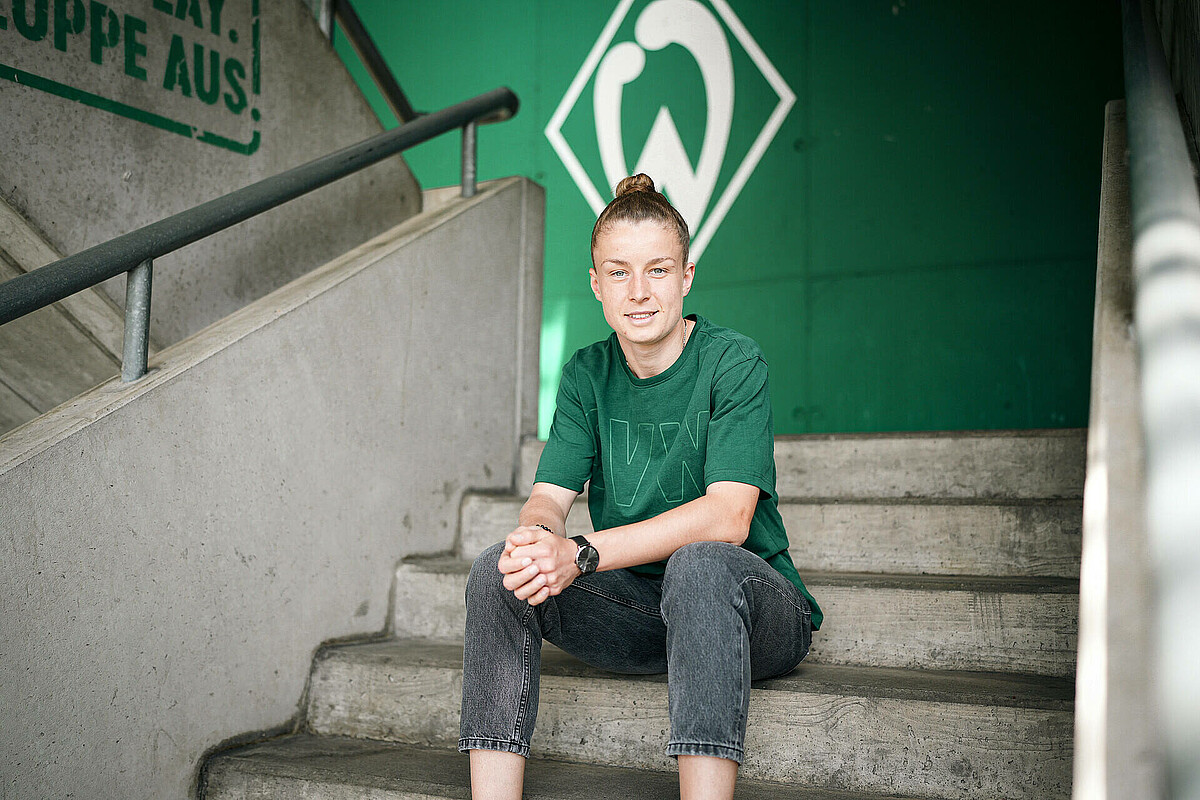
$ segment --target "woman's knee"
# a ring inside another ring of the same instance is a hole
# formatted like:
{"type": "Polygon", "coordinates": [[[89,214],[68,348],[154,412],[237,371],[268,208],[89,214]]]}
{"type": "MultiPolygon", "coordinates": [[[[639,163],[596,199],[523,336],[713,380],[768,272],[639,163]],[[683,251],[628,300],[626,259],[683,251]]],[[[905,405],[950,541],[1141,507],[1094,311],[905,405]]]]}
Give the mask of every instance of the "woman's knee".
{"type": "Polygon", "coordinates": [[[740,547],[724,542],[704,541],[687,544],[680,548],[669,558],[665,568],[663,580],[663,602],[665,606],[679,599],[693,601],[702,598],[733,597],[742,578],[737,566],[740,547]]]}
{"type": "Polygon", "coordinates": [[[473,562],[467,582],[466,591],[468,600],[473,596],[481,594],[493,595],[504,588],[502,583],[503,577],[499,570],[498,561],[504,550],[504,542],[499,542],[485,549],[473,562]]]}
{"type": "Polygon", "coordinates": [[[735,575],[737,558],[743,549],[738,546],[726,542],[712,541],[701,541],[687,544],[675,551],[668,559],[664,573],[664,579],[703,579],[708,580],[735,575]]]}

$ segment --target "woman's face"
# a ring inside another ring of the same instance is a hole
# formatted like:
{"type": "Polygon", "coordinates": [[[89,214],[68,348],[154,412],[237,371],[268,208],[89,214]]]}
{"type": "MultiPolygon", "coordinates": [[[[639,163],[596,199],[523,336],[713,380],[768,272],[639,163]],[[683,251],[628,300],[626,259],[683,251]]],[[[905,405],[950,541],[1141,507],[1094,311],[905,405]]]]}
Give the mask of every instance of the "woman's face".
{"type": "Polygon", "coordinates": [[[592,253],[591,285],[596,298],[601,302],[606,320],[624,344],[636,346],[653,346],[664,341],[671,335],[680,335],[677,329],[682,316],[683,299],[689,292],[694,273],[694,263],[683,263],[682,248],[675,232],[654,221],[630,222],[622,221],[614,224],[598,238],[592,253]]]}

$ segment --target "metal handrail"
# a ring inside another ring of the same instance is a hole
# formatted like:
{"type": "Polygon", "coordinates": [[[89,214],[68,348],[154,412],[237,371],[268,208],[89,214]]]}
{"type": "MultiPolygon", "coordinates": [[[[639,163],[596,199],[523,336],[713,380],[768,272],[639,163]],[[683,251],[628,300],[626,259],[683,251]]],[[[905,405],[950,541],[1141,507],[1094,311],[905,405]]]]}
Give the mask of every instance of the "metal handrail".
{"type": "MultiPolygon", "coordinates": [[[[419,114],[415,112],[349,0],[328,0],[331,20],[336,20],[341,26],[348,40],[401,124],[416,118],[419,114]]],[[[333,26],[331,23],[328,34],[332,41],[333,26]]]]}
{"type": "Polygon", "coordinates": [[[1179,797],[1200,797],[1200,737],[1200,688],[1195,680],[1196,609],[1200,606],[1200,295],[1200,198],[1164,54],[1160,32],[1150,0],[1124,0],[1122,7],[1126,104],[1133,220],[1133,265],[1135,288],[1135,331],[1140,355],[1142,420],[1145,441],[1146,519],[1157,593],[1158,689],[1172,793],[1179,797]]]}
{"type": "Polygon", "coordinates": [[[475,131],[479,119],[510,118],[520,107],[516,96],[509,88],[499,88],[439,111],[434,112],[355,144],[62,259],[0,284],[0,324],[4,324],[125,272],[128,276],[122,380],[135,380],[146,373],[146,344],[149,328],[150,289],[153,260],[362,169],[452,129],[463,129],[463,197],[475,194],[475,131]]]}

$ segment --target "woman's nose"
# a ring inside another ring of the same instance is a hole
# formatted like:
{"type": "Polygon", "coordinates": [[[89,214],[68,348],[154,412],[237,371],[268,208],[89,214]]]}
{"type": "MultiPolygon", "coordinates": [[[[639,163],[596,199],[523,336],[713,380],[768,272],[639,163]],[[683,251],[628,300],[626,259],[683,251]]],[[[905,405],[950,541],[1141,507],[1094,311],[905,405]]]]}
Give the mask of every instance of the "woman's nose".
{"type": "Polygon", "coordinates": [[[632,301],[640,302],[649,298],[649,281],[643,276],[634,274],[629,283],[629,294],[632,301]]]}

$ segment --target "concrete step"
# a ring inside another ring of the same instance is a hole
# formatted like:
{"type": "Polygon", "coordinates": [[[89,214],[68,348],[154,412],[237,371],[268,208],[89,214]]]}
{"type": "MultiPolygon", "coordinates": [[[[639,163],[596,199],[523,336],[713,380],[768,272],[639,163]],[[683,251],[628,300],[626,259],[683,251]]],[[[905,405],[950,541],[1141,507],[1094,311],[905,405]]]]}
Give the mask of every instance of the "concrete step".
{"type": "MultiPolygon", "coordinates": [[[[816,571],[893,572],[912,574],[1078,577],[1081,540],[1082,500],[1076,499],[1041,501],[967,501],[887,499],[842,502],[826,499],[785,499],[779,506],[792,543],[792,558],[799,568],[816,571]]],[[[513,529],[524,497],[466,494],[461,509],[459,555],[469,560],[513,529]]],[[[585,499],[577,500],[568,519],[569,533],[589,535],[593,530],[585,499]]]]}
{"type": "MultiPolygon", "coordinates": [[[[930,672],[876,668],[836,667],[805,663],[787,676],[754,684],[742,777],[810,787],[889,795],[909,795],[953,799],[987,796],[1015,798],[1066,798],[1070,792],[1073,688],[1071,680],[994,674],[930,672]]],[[[461,684],[461,644],[393,640],[324,650],[314,664],[307,711],[309,725],[315,733],[451,747],[457,743],[461,684]]],[[[543,650],[539,717],[533,745],[536,756],[671,772],[673,761],[663,754],[669,727],[665,676],[620,676],[594,669],[548,645],[543,650]]]]}
{"type": "MultiPolygon", "coordinates": [[[[293,800],[298,797],[307,800],[429,800],[445,798],[469,799],[468,757],[452,749],[422,747],[341,737],[295,735],[229,751],[214,758],[205,773],[205,800],[293,800]]],[[[670,773],[533,758],[526,762],[524,797],[530,800],[673,800],[678,797],[678,778],[670,773]]],[[[832,790],[805,789],[783,784],[740,779],[735,796],[739,800],[883,800],[876,795],[832,790]]]]}
{"type": "MultiPolygon", "coordinates": [[[[812,435],[776,437],[777,490],[781,497],[822,497],[846,500],[898,497],[956,498],[1082,498],[1086,450],[1086,429],[1048,429],[1042,430],[1007,431],[812,435]]],[[[522,447],[517,494],[528,494],[544,442],[529,439],[522,447]]]]}
{"type": "MultiPolygon", "coordinates": [[[[1069,677],[1074,671],[1078,609],[1078,582],[1070,579],[925,576],[801,572],[803,579],[826,613],[826,623],[814,636],[810,659],[817,663],[953,670],[1008,671],[1069,677]]],[[[399,636],[452,640],[461,638],[465,622],[464,594],[469,561],[448,557],[408,560],[398,567],[395,589],[394,633],[399,636]]]]}

